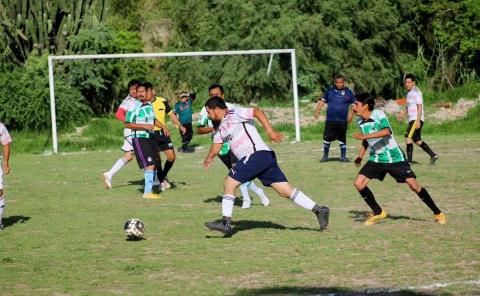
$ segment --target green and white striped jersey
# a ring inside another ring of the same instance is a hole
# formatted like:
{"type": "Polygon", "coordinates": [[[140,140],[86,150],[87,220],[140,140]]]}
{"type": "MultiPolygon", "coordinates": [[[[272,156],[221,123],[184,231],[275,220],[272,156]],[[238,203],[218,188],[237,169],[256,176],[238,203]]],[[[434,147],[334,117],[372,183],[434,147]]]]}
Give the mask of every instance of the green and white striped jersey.
{"type": "Polygon", "coordinates": [[[369,143],[370,156],[369,160],[379,163],[396,163],[405,161],[405,157],[394,138],[392,129],[387,117],[383,111],[377,110],[373,110],[369,119],[365,120],[359,116],[357,119],[357,123],[361,129],[361,133],[365,135],[381,131],[386,128],[390,129],[392,134],[384,137],[367,139],[368,145],[369,143]]]}
{"type": "MultiPolygon", "coordinates": [[[[125,123],[148,124],[154,124],[155,120],[155,115],[153,107],[150,103],[140,103],[135,105],[135,107],[128,111],[126,115],[125,123]]],[[[151,138],[151,132],[147,130],[138,130],[132,129],[132,138],[151,138]]]]}

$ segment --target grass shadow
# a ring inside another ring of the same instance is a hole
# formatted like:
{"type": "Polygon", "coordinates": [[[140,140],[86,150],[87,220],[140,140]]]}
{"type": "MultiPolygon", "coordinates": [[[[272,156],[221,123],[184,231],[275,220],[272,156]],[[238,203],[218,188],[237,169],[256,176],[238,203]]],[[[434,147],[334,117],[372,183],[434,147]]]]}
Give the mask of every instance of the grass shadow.
{"type": "MultiPolygon", "coordinates": [[[[229,238],[241,231],[246,231],[254,229],[266,229],[287,230],[299,230],[314,231],[318,232],[321,230],[312,228],[304,227],[287,227],[281,224],[276,223],[269,221],[265,221],[243,220],[237,221],[232,221],[231,225],[233,226],[231,231],[228,233],[223,235],[223,238],[229,238]]],[[[214,238],[211,236],[207,236],[207,238],[214,238]]],[[[222,220],[217,220],[218,222],[222,220]]]]}
{"type": "Polygon", "coordinates": [[[10,217],[5,217],[2,219],[2,223],[5,228],[8,227],[12,226],[13,224],[20,223],[24,223],[29,220],[30,220],[30,217],[26,216],[8,216],[10,217]]]}
{"type": "MultiPolygon", "coordinates": [[[[203,200],[204,203],[210,203],[214,202],[218,203],[222,203],[223,196],[217,195],[216,197],[210,198],[203,200]]],[[[234,202],[234,206],[242,207],[241,206],[243,202],[243,199],[241,198],[235,198],[234,202]]]]}
{"type": "MultiPolygon", "coordinates": [[[[350,217],[356,222],[363,222],[367,219],[368,215],[372,212],[366,211],[357,211],[351,210],[353,211],[349,211],[350,217]]],[[[424,219],[414,218],[408,216],[404,216],[404,215],[399,216],[388,214],[387,219],[396,220],[403,220],[422,221],[429,221],[424,219]]]]}
{"type": "MultiPolygon", "coordinates": [[[[283,286],[272,287],[253,289],[241,289],[235,294],[236,296],[259,295],[318,295],[341,296],[379,296],[383,295],[392,296],[432,296],[437,294],[433,292],[424,292],[402,289],[376,288],[355,290],[341,287],[305,287],[283,286]]],[[[441,294],[444,295],[451,295],[449,294],[441,294]]]]}

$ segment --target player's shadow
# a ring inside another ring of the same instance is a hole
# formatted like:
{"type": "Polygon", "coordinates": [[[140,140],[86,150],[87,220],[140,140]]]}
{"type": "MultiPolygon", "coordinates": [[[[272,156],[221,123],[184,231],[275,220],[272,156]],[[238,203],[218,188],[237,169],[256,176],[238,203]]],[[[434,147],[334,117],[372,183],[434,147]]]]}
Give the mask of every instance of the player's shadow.
{"type": "MultiPolygon", "coordinates": [[[[300,230],[315,231],[319,231],[319,229],[310,228],[306,227],[287,227],[283,225],[269,221],[265,221],[243,220],[233,221],[231,222],[232,228],[230,232],[226,234],[224,234],[223,238],[229,238],[241,231],[246,231],[254,229],[266,229],[287,230],[300,230]]],[[[211,236],[207,236],[207,238],[214,238],[211,236]]],[[[218,223],[222,220],[217,220],[218,223]]]]}
{"type": "Polygon", "coordinates": [[[2,219],[2,223],[5,228],[8,227],[12,226],[13,224],[20,223],[24,223],[29,220],[30,220],[30,217],[24,216],[8,216],[10,217],[5,217],[2,219]]]}
{"type": "MultiPolygon", "coordinates": [[[[353,211],[349,211],[350,216],[354,221],[359,222],[364,222],[367,218],[371,212],[367,211],[357,211],[351,210],[353,211]]],[[[396,220],[403,220],[422,221],[428,221],[424,219],[414,218],[407,216],[402,215],[400,216],[392,215],[388,212],[387,219],[396,220]]]]}
{"type": "MultiPolygon", "coordinates": [[[[211,198],[206,199],[202,202],[206,203],[210,203],[214,202],[218,203],[222,203],[223,196],[218,195],[218,196],[211,198]]],[[[243,201],[241,198],[235,198],[234,203],[235,206],[239,206],[240,207],[242,205],[243,201]]]]}
{"type": "MultiPolygon", "coordinates": [[[[329,157],[327,161],[325,162],[331,162],[335,161],[342,162],[340,157],[329,157]]],[[[348,157],[346,163],[350,163],[351,162],[349,158],[348,157]]]]}
{"type": "MultiPolygon", "coordinates": [[[[392,289],[384,288],[364,289],[356,290],[343,287],[306,287],[284,286],[280,286],[276,287],[255,288],[247,289],[241,289],[237,291],[236,296],[259,295],[325,295],[348,296],[379,296],[383,295],[392,296],[430,296],[437,295],[437,293],[433,292],[432,293],[408,290],[404,289],[392,289]]],[[[452,295],[448,293],[442,293],[442,295],[452,295]]]]}

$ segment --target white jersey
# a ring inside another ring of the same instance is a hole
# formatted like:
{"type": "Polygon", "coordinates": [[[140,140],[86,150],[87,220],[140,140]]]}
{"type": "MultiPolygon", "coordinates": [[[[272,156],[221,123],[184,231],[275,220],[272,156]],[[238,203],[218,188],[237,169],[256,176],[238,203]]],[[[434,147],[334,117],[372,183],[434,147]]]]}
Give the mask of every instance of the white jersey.
{"type": "Polygon", "coordinates": [[[213,139],[214,143],[220,143],[229,142],[231,150],[239,160],[257,151],[272,151],[263,141],[253,123],[253,108],[247,108],[235,107],[228,110],[224,118],[221,122],[218,128],[214,133],[213,139]]]}
{"type": "Polygon", "coordinates": [[[421,91],[415,85],[407,94],[406,100],[407,102],[407,107],[406,105],[408,116],[408,121],[413,121],[417,119],[417,105],[422,105],[422,108],[421,121],[424,121],[423,99],[423,96],[421,91]]]}
{"type": "Polygon", "coordinates": [[[0,122],[0,141],[2,145],[6,145],[13,141],[6,127],[3,123],[0,122]]]}
{"type": "MultiPolygon", "coordinates": [[[[199,115],[199,119],[197,125],[199,127],[213,127],[212,121],[208,118],[208,114],[205,106],[203,106],[201,110],[199,115]]],[[[235,105],[227,102],[225,102],[226,105],[228,109],[232,109],[236,107],[235,105]]]]}
{"type": "Polygon", "coordinates": [[[134,108],[136,104],[138,101],[137,99],[129,95],[122,101],[122,102],[119,107],[119,109],[122,109],[126,111],[127,112],[134,108]]]}

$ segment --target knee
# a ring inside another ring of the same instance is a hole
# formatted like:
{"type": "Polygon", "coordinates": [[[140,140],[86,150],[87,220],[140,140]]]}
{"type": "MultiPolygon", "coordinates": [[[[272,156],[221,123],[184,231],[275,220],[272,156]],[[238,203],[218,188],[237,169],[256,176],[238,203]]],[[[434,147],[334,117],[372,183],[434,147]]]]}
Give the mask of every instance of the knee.
{"type": "Polygon", "coordinates": [[[359,191],[364,189],[365,187],[364,181],[363,183],[361,180],[355,179],[357,180],[354,180],[353,184],[355,188],[359,191]]]}

